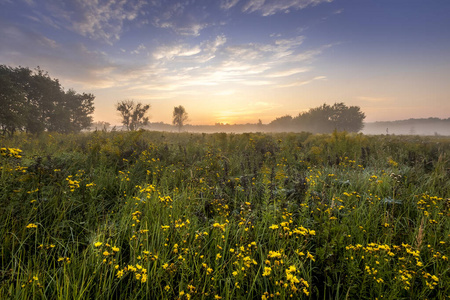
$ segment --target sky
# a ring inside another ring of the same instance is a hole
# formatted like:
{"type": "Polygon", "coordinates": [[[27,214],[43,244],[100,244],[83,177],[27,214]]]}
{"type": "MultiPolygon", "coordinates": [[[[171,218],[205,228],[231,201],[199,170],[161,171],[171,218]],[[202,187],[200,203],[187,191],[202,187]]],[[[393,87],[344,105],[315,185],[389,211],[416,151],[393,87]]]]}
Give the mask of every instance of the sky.
{"type": "Polygon", "coordinates": [[[262,122],[266,123],[285,115],[295,116],[313,107],[338,102],[359,106],[366,115],[366,122],[435,117],[450,118],[450,0],[188,0],[184,1],[138,0],[0,0],[0,64],[11,66],[39,67],[58,79],[64,88],[96,95],[94,119],[120,125],[120,118],[114,106],[118,101],[129,99],[151,105],[149,121],[171,123],[173,107],[183,105],[189,115],[189,123],[193,125],[223,123],[238,124],[262,122]]]}

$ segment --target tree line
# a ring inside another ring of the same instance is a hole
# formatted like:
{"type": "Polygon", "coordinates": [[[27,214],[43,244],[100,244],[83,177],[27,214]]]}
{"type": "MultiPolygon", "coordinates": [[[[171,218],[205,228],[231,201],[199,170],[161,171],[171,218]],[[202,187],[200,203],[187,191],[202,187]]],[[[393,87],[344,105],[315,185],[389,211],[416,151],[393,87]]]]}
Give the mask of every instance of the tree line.
{"type": "MultiPolygon", "coordinates": [[[[330,133],[335,131],[359,132],[364,126],[363,122],[365,115],[358,106],[348,106],[341,102],[332,105],[324,104],[318,107],[309,109],[309,111],[300,113],[296,118],[288,115],[277,118],[265,126],[260,119],[256,125],[259,129],[267,131],[295,131],[293,132],[305,131],[315,133],[330,133]]],[[[122,119],[122,123],[127,130],[135,130],[150,123],[146,114],[150,107],[149,105],[144,105],[138,102],[136,103],[132,100],[124,100],[116,103],[116,109],[120,112],[122,119]]],[[[182,105],[174,107],[172,124],[176,126],[180,132],[188,118],[188,114],[182,105]]],[[[217,122],[216,126],[222,125],[217,122]]],[[[251,126],[256,124],[247,124],[251,126]]]]}
{"type": "Polygon", "coordinates": [[[44,131],[48,131],[66,133],[78,132],[90,126],[92,122],[92,114],[94,110],[93,102],[95,98],[94,95],[86,93],[78,93],[72,89],[65,91],[57,79],[51,78],[48,73],[39,68],[32,70],[26,67],[18,67],[14,68],[4,65],[0,65],[0,129],[4,135],[6,134],[11,135],[18,131],[24,131],[28,133],[36,134],[44,131]]]}
{"type": "Polygon", "coordinates": [[[363,129],[365,116],[358,106],[347,106],[342,102],[331,105],[325,104],[317,107],[309,109],[309,111],[300,113],[295,117],[288,115],[280,117],[269,123],[270,128],[276,131],[300,131],[298,130],[316,133],[330,133],[335,130],[339,131],[358,132],[363,129]]]}

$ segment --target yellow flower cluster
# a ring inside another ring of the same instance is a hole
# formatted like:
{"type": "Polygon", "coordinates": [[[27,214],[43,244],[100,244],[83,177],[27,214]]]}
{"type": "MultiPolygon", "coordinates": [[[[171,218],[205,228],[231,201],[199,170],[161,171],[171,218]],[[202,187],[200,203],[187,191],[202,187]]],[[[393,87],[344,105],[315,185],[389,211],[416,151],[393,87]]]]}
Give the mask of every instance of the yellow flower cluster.
{"type": "Polygon", "coordinates": [[[76,191],[74,190],[80,187],[80,181],[78,180],[72,180],[73,176],[71,175],[69,175],[66,179],[67,182],[69,186],[70,191],[72,192],[76,191]]]}
{"type": "Polygon", "coordinates": [[[212,225],[213,227],[214,228],[218,228],[222,230],[223,231],[225,231],[225,229],[227,225],[227,223],[221,224],[217,222],[212,225]]]}
{"type": "Polygon", "coordinates": [[[0,148],[0,155],[4,157],[9,157],[20,158],[22,157],[21,154],[23,151],[19,149],[15,148],[9,148],[4,147],[0,148]]]}
{"type": "Polygon", "coordinates": [[[120,279],[128,273],[133,274],[133,277],[138,281],[142,283],[143,283],[147,282],[148,278],[147,270],[142,266],[138,264],[134,265],[136,266],[130,265],[122,269],[119,269],[119,264],[114,267],[118,270],[116,274],[116,277],[120,279]]]}

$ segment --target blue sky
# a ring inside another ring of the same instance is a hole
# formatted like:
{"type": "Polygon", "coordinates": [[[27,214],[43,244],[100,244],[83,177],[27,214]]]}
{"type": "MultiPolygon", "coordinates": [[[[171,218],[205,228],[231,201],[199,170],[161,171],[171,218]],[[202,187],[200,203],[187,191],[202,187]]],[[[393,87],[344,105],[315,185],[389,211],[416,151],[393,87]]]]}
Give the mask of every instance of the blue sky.
{"type": "Polygon", "coordinates": [[[74,1],[0,0],[0,65],[40,67],[59,80],[66,89],[73,88],[79,92],[89,92],[96,95],[94,120],[117,124],[120,120],[114,108],[116,101],[130,99],[151,104],[151,122],[170,122],[174,106],[185,105],[192,124],[237,123],[254,123],[261,119],[265,123],[285,114],[294,115],[325,103],[344,102],[349,105],[358,105],[367,115],[366,121],[435,117],[450,118],[450,0],[199,0],[179,1],[145,0],[78,0],[74,1]]]}

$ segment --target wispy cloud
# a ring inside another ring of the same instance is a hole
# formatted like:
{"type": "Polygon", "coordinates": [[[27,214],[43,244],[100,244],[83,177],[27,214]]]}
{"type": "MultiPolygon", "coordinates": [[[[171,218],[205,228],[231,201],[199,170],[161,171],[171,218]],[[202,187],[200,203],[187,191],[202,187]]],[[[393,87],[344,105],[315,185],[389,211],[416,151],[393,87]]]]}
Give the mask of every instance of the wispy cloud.
{"type": "Polygon", "coordinates": [[[105,53],[90,50],[81,43],[63,44],[49,38],[42,34],[27,28],[22,28],[6,23],[0,22],[0,60],[4,61],[13,66],[21,65],[33,68],[39,65],[53,76],[56,74],[66,88],[82,85],[87,89],[111,86],[120,83],[109,75],[117,68],[117,64],[113,63],[105,53]]]}
{"type": "Polygon", "coordinates": [[[230,9],[236,5],[239,1],[240,0],[221,0],[220,6],[221,8],[226,10],[230,9]]]}
{"type": "Polygon", "coordinates": [[[311,69],[307,68],[296,68],[294,69],[289,69],[282,71],[272,73],[267,75],[267,77],[272,78],[284,77],[288,77],[297,74],[307,72],[311,69]]]}
{"type": "Polygon", "coordinates": [[[294,87],[306,85],[318,80],[326,80],[326,76],[318,76],[311,78],[312,79],[304,80],[295,81],[288,83],[284,84],[280,84],[276,87],[285,88],[290,87],[294,87]]]}
{"type": "MultiPolygon", "coordinates": [[[[125,1],[105,0],[100,0],[96,1],[86,0],[68,1],[50,0],[44,2],[39,11],[35,9],[33,11],[34,16],[29,17],[57,28],[65,28],[83,36],[96,40],[101,40],[111,44],[120,39],[125,22],[136,19],[140,11],[145,4],[144,0],[129,0],[125,1]]],[[[31,6],[36,6],[31,0],[26,2],[31,6]]]]}
{"type": "Polygon", "coordinates": [[[153,14],[153,26],[160,28],[169,29],[179,35],[186,36],[199,36],[202,30],[211,25],[210,14],[207,13],[203,7],[195,5],[190,5],[188,1],[186,2],[176,2],[170,5],[163,3],[158,3],[151,8],[155,11],[153,14]]]}
{"type": "Polygon", "coordinates": [[[144,51],[147,50],[146,46],[142,44],[140,44],[135,50],[131,51],[131,54],[140,54],[144,51]]]}
{"type": "Polygon", "coordinates": [[[248,13],[258,12],[263,16],[269,16],[281,12],[287,13],[293,10],[298,10],[303,9],[309,6],[313,6],[322,3],[328,3],[334,0],[279,0],[275,1],[255,0],[250,0],[243,6],[242,11],[248,13]]]}
{"type": "Polygon", "coordinates": [[[196,46],[192,47],[186,44],[178,44],[180,45],[168,46],[163,46],[158,48],[153,54],[154,57],[159,60],[160,59],[166,59],[170,60],[176,57],[183,57],[196,55],[202,51],[200,47],[196,46]]]}

